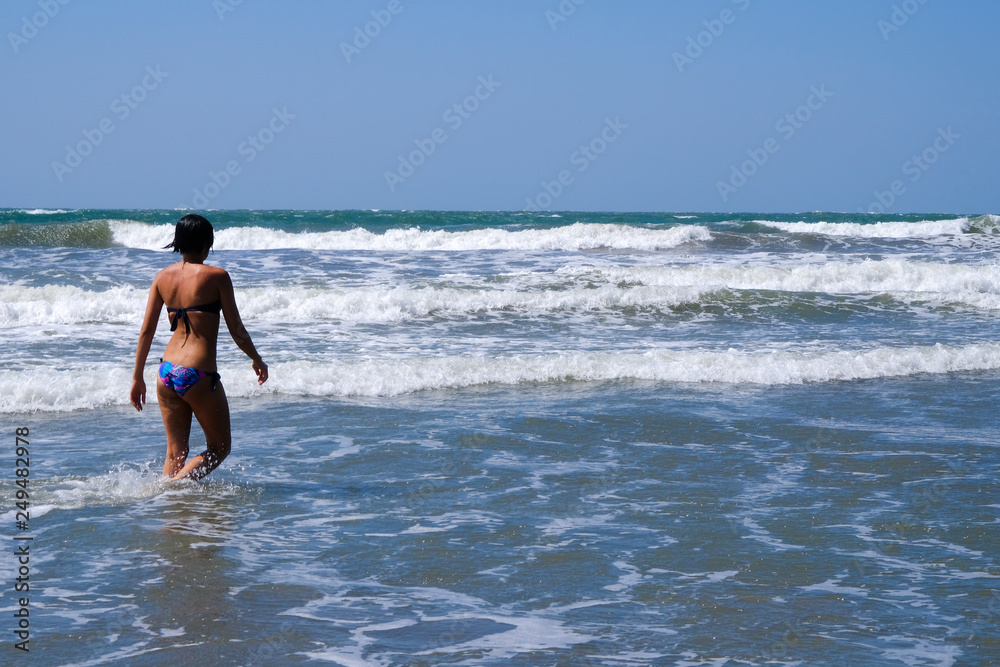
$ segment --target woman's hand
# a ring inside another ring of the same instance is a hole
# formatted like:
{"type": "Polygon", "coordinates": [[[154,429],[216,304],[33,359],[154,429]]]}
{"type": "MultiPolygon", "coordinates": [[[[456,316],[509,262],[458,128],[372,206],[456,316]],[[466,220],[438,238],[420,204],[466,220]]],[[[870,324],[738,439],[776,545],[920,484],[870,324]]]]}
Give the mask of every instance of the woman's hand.
{"type": "Polygon", "coordinates": [[[268,368],[261,358],[252,362],[253,369],[258,378],[258,384],[261,385],[265,383],[268,378],[268,368]]]}
{"type": "Polygon", "coordinates": [[[130,393],[130,402],[138,411],[142,411],[142,406],[146,401],[146,387],[144,379],[140,378],[133,381],[130,393]]]}

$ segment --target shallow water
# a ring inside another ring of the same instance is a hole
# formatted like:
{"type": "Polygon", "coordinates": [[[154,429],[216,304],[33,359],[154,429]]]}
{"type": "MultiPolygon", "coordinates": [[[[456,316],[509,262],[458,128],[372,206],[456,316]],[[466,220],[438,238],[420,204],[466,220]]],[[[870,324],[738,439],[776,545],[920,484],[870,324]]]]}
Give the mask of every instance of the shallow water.
{"type": "Polygon", "coordinates": [[[920,397],[956,384],[933,378],[758,389],[667,388],[647,383],[576,384],[421,394],[392,401],[236,401],[232,407],[243,434],[223,468],[204,483],[164,484],[156,473],[159,439],[154,414],[132,415],[123,409],[31,417],[34,444],[46,453],[32,466],[54,474],[34,482],[33,575],[44,583],[36,598],[37,658],[49,664],[100,664],[122,658],[133,664],[202,664],[206,658],[233,664],[268,664],[273,660],[324,660],[339,664],[774,664],[989,664],[997,649],[997,461],[990,423],[969,422],[958,434],[952,425],[961,413],[987,412],[998,398],[995,373],[963,376],[963,388],[913,420],[920,397]],[[98,430],[111,419],[119,430],[88,460],[75,432],[98,430]]]}
{"type": "MultiPolygon", "coordinates": [[[[303,662],[348,665],[987,665],[1000,663],[1000,502],[995,417],[999,391],[994,236],[960,221],[924,237],[927,226],[882,228],[897,236],[868,238],[849,226],[827,235],[763,228],[751,222],[684,218],[679,224],[703,226],[709,236],[663,249],[577,249],[579,238],[556,250],[498,251],[481,239],[461,250],[225,250],[212,258],[233,272],[248,327],[271,364],[273,380],[259,390],[234,348],[219,355],[234,418],[234,453],[203,484],[162,482],[163,434],[155,402],[139,415],[125,405],[134,339],[151,272],[169,256],[139,247],[10,246],[0,318],[7,341],[0,399],[6,429],[31,428],[31,660],[40,664],[267,664],[303,662]],[[133,287],[114,287],[131,270],[133,287]]],[[[15,465],[12,456],[0,481],[0,532],[14,545],[15,465]]],[[[15,611],[13,557],[0,557],[3,613],[15,611]]],[[[135,236],[160,219],[151,213],[127,227],[135,236]]]]}

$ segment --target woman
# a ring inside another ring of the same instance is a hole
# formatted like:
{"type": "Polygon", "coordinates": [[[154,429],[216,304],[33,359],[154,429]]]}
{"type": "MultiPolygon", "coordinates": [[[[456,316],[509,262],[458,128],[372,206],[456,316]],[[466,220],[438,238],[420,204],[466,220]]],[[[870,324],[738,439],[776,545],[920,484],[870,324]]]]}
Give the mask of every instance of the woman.
{"type": "Polygon", "coordinates": [[[198,215],[186,215],[176,224],[174,241],[166,246],[181,254],[181,261],[160,271],[152,283],[138,343],[130,399],[133,406],[140,411],[147,398],[143,372],[162,307],[166,303],[172,334],[161,360],[156,390],[167,437],[167,452],[163,473],[174,480],[186,478],[199,479],[210,473],[229,455],[231,446],[229,405],[217,370],[216,351],[221,313],[234,340],[241,350],[249,356],[260,385],[268,379],[267,367],[256,350],[240,318],[230,277],[224,269],[203,264],[214,242],[214,231],[208,220],[198,215]],[[207,449],[189,460],[188,455],[192,414],[205,432],[207,449]]]}

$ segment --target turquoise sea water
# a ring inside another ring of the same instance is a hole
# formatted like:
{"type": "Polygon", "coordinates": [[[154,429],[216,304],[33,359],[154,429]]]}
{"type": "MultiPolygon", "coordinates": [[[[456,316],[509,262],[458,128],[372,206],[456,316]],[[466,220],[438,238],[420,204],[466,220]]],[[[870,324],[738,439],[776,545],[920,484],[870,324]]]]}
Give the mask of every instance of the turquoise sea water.
{"type": "MultiPolygon", "coordinates": [[[[220,368],[234,418],[234,453],[204,483],[162,484],[163,429],[154,401],[139,415],[126,404],[134,347],[150,280],[177,256],[161,250],[180,211],[0,211],[0,409],[9,445],[0,474],[0,565],[1,657],[39,664],[603,665],[1000,665],[1000,504],[996,416],[1000,370],[1000,218],[988,215],[456,213],[444,212],[208,211],[217,232],[212,262],[231,271],[243,319],[271,369],[271,381],[257,388],[249,363],[229,340],[220,347],[220,368]],[[15,536],[30,536],[30,657],[14,648],[17,610],[15,536]],[[15,428],[30,428],[30,527],[17,530],[15,428]]],[[[166,344],[162,322],[150,359],[166,344]]]]}

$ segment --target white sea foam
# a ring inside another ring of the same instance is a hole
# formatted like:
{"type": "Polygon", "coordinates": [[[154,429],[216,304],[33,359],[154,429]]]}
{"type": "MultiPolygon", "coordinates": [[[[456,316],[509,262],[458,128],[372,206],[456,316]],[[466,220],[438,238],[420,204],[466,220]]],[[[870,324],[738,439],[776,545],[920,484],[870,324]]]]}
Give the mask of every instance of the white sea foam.
{"type": "Polygon", "coordinates": [[[927,238],[962,234],[968,230],[970,222],[968,218],[963,217],[951,220],[911,222],[899,221],[880,222],[867,224],[856,223],[806,222],[796,222],[792,223],[763,220],[753,221],[759,224],[790,233],[803,234],[819,234],[833,236],[842,236],[858,238],[927,238]]]}
{"type": "MultiPolygon", "coordinates": [[[[1000,310],[1000,266],[977,266],[889,259],[857,262],[833,262],[798,264],[790,266],[720,264],[653,267],[617,267],[571,266],[552,272],[512,274],[502,283],[470,282],[463,286],[454,278],[439,286],[409,287],[405,286],[248,288],[237,290],[237,300],[245,320],[282,323],[319,321],[394,322],[437,315],[447,316],[511,310],[530,314],[572,310],[595,311],[627,308],[670,308],[699,301],[720,290],[758,290],[845,295],[889,294],[901,300],[926,300],[987,310],[1000,310]]],[[[4,285],[0,287],[0,327],[96,323],[136,325],[142,318],[147,292],[127,285],[99,292],[72,286],[44,286],[4,285]]]]}
{"type": "Polygon", "coordinates": [[[149,499],[173,488],[181,488],[166,481],[162,474],[145,466],[121,466],[105,474],[92,477],[63,477],[34,482],[32,516],[41,516],[36,510],[42,506],[52,510],[76,509],[81,507],[120,504],[149,499]]]}
{"type": "Polygon", "coordinates": [[[618,583],[604,586],[603,589],[615,592],[622,592],[634,587],[643,581],[643,579],[648,578],[649,575],[643,575],[639,569],[629,563],[622,561],[615,561],[614,566],[626,574],[619,575],[618,583]]]}
{"type": "Polygon", "coordinates": [[[591,289],[583,288],[545,291],[509,289],[410,288],[364,288],[344,290],[246,290],[241,310],[249,320],[292,321],[339,320],[353,322],[392,322],[437,315],[453,315],[508,310],[531,313],[550,312],[564,310],[602,310],[622,308],[672,307],[699,300],[703,292],[696,288],[633,287],[623,288],[610,285],[602,285],[591,289]]]}
{"type": "MultiPolygon", "coordinates": [[[[351,630],[353,645],[332,647],[303,652],[305,656],[349,667],[371,667],[388,665],[377,642],[382,634],[407,629],[414,640],[413,656],[439,656],[443,653],[448,654],[474,653],[493,660],[509,659],[520,653],[552,651],[586,643],[596,638],[592,635],[582,634],[566,627],[558,620],[537,615],[525,616],[500,615],[488,613],[460,613],[447,616],[424,616],[419,621],[408,619],[368,624],[351,630]],[[481,625],[487,631],[481,636],[462,641],[461,628],[473,629],[481,625]],[[421,650],[420,643],[432,647],[421,650]],[[448,637],[454,642],[440,641],[448,637]],[[448,629],[442,635],[442,627],[448,629]]],[[[388,656],[396,652],[389,650],[384,655],[388,656]]]]}
{"type": "MultiPolygon", "coordinates": [[[[264,288],[238,289],[236,293],[241,315],[246,321],[301,322],[338,320],[352,322],[395,322],[438,314],[450,315],[507,310],[526,312],[548,312],[562,310],[599,310],[632,307],[671,307],[698,300],[703,292],[695,288],[633,287],[625,288],[604,285],[596,287],[546,291],[510,289],[368,287],[351,289],[295,288],[282,289],[264,288]]],[[[141,321],[147,297],[146,292],[127,286],[101,291],[90,291],[71,286],[25,287],[27,286],[0,286],[0,327],[95,323],[116,324],[136,324],[141,321]]]]}
{"type": "MultiPolygon", "coordinates": [[[[243,364],[220,368],[229,396],[251,397],[267,393],[304,396],[392,396],[421,391],[498,384],[593,382],[627,380],[764,385],[779,385],[910,376],[918,374],[1000,369],[1000,344],[976,344],[961,346],[880,347],[864,350],[793,351],[681,350],[660,349],[643,352],[572,352],[536,355],[412,357],[347,362],[315,360],[271,364],[269,382],[261,389],[243,364]]],[[[126,404],[131,373],[121,364],[100,363],[81,368],[57,369],[34,367],[29,370],[0,369],[0,413],[19,413],[35,411],[65,411],[126,404]]]]}
{"type": "Polygon", "coordinates": [[[1000,215],[992,214],[985,214],[972,220],[972,224],[979,224],[992,230],[996,230],[1000,225],[1000,215]]]}
{"type": "Polygon", "coordinates": [[[127,219],[121,220],[114,219],[106,221],[111,232],[114,243],[127,247],[150,249],[162,249],[165,245],[173,240],[175,228],[174,224],[167,224],[155,225],[127,219]]]}
{"type": "Polygon", "coordinates": [[[141,320],[147,294],[130,286],[115,287],[105,291],[92,291],[73,286],[57,285],[34,287],[19,285],[0,285],[0,327],[52,324],[76,324],[96,322],[109,323],[133,323],[141,320]]]}
{"type": "Polygon", "coordinates": [[[46,209],[19,209],[18,212],[23,214],[32,215],[41,215],[62,214],[70,211],[59,209],[52,210],[46,209]]]}
{"type": "Polygon", "coordinates": [[[596,353],[592,352],[500,357],[451,357],[385,360],[350,363],[292,362],[282,365],[273,375],[280,378],[272,389],[281,393],[313,395],[393,395],[428,389],[494,384],[516,384],[528,382],[601,381],[628,379],[673,382],[712,382],[771,385],[905,376],[923,373],[939,373],[1000,368],[1000,344],[985,344],[956,347],[937,346],[896,348],[884,347],[867,350],[838,350],[822,352],[764,351],[659,350],[635,353],[596,353]]]}
{"type": "Polygon", "coordinates": [[[993,265],[978,266],[963,264],[888,259],[875,260],[810,263],[782,266],[751,264],[702,265],[659,267],[572,268],[562,269],[557,273],[579,279],[589,276],[606,283],[670,287],[696,287],[704,292],[721,289],[760,290],[838,294],[936,295],[945,300],[988,309],[1000,308],[1000,267],[993,265]]]}
{"type": "MultiPolygon", "coordinates": [[[[673,248],[689,242],[710,240],[711,236],[705,226],[685,225],[669,228],[648,228],[614,224],[575,224],[548,229],[510,231],[494,228],[466,231],[422,230],[417,228],[397,229],[376,233],[359,228],[343,231],[291,233],[280,230],[257,227],[228,228],[216,232],[214,248],[218,250],[237,250],[290,248],[340,250],[407,251],[529,250],[576,251],[599,249],[638,250],[650,251],[673,248]]],[[[129,247],[152,249],[162,248],[173,236],[173,225],[152,225],[130,221],[110,220],[109,224],[115,243],[129,247]]]]}

